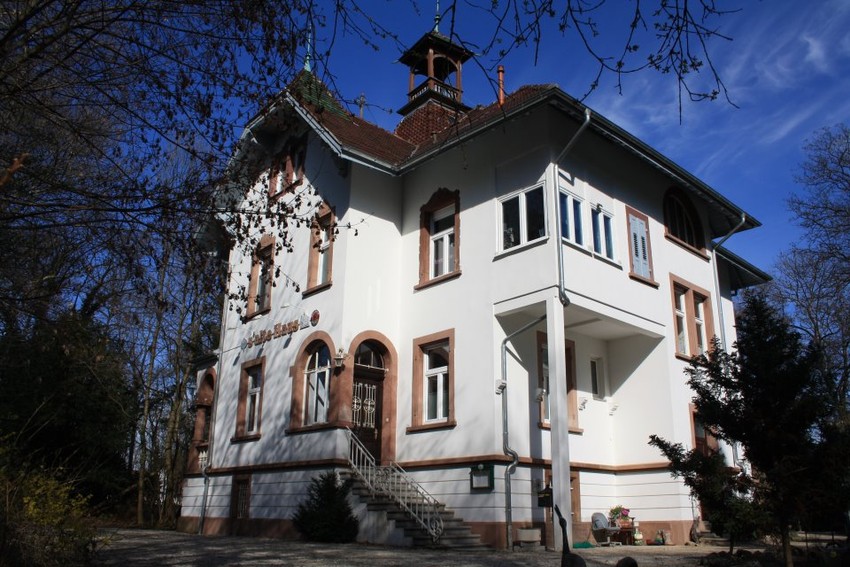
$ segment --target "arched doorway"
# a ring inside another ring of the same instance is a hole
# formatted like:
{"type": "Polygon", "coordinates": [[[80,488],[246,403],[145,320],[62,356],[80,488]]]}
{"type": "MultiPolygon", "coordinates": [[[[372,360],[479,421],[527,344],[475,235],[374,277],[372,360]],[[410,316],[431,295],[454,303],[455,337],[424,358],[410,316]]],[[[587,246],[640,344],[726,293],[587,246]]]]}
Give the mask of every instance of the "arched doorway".
{"type": "Polygon", "coordinates": [[[377,462],[381,462],[382,452],[383,402],[384,379],[386,374],[386,368],[382,346],[374,340],[368,340],[361,343],[357,348],[354,354],[354,373],[353,377],[351,414],[352,430],[377,462]]]}

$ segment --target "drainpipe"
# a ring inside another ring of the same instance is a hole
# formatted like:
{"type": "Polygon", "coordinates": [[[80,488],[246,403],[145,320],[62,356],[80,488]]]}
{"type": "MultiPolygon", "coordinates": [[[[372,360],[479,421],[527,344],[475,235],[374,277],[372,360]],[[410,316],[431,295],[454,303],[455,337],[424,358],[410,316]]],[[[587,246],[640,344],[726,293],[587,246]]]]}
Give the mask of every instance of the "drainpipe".
{"type": "Polygon", "coordinates": [[[715,288],[718,298],[718,312],[721,337],[721,347],[726,349],[726,334],[723,313],[722,300],[720,293],[719,278],[717,264],[717,257],[716,250],[745,224],[747,219],[746,214],[742,212],[740,222],[733,228],[719,241],[711,246],[714,258],[713,269],[715,288]]]}
{"type": "MultiPolygon", "coordinates": [[[[715,288],[715,292],[717,296],[718,316],[718,322],[720,329],[720,334],[721,348],[725,349],[727,343],[723,310],[722,297],[720,291],[718,267],[716,250],[745,224],[747,219],[746,214],[742,212],[740,222],[717,242],[712,245],[713,262],[712,263],[715,288]]],[[[738,466],[743,462],[740,458],[737,443],[733,442],[731,445],[733,460],[733,465],[738,466]]]]}
{"type": "MultiPolygon", "coordinates": [[[[556,241],[558,265],[559,285],[558,289],[559,299],[565,308],[569,305],[570,301],[566,293],[565,283],[564,260],[564,248],[562,244],[561,222],[560,199],[556,176],[554,185],[555,199],[555,208],[556,212],[555,221],[557,238],[556,241]]],[[[555,162],[556,168],[560,162],[572,149],[580,136],[589,125],[592,114],[590,108],[585,108],[585,120],[558,156],[555,162]]]]}
{"type": "Polygon", "coordinates": [[[502,395],[502,418],[503,426],[502,430],[504,454],[512,458],[511,463],[506,467],[504,475],[505,483],[505,509],[507,545],[509,550],[513,550],[512,529],[511,476],[515,470],[519,460],[519,454],[509,446],[508,411],[508,401],[506,393],[507,381],[507,343],[514,337],[536,326],[547,318],[545,314],[505,337],[501,344],[501,374],[502,378],[497,387],[497,393],[502,395]]]}
{"type": "MultiPolygon", "coordinates": [[[[517,466],[519,459],[518,453],[510,447],[509,440],[508,411],[508,403],[506,394],[507,380],[507,343],[516,336],[534,327],[546,319],[546,314],[529,323],[504,338],[501,344],[501,379],[497,387],[497,394],[502,395],[503,449],[504,454],[511,457],[511,463],[506,467],[504,475],[505,487],[505,503],[506,537],[508,550],[513,550],[512,525],[512,498],[511,477],[517,466]]],[[[553,184],[555,196],[555,207],[556,211],[555,220],[557,240],[556,238],[559,280],[558,291],[559,300],[564,307],[568,306],[570,302],[565,286],[564,263],[560,217],[560,198],[556,179],[553,184]]],[[[558,156],[555,162],[556,166],[571,150],[580,136],[589,125],[592,114],[589,108],[585,108],[585,120],[558,156]]]]}

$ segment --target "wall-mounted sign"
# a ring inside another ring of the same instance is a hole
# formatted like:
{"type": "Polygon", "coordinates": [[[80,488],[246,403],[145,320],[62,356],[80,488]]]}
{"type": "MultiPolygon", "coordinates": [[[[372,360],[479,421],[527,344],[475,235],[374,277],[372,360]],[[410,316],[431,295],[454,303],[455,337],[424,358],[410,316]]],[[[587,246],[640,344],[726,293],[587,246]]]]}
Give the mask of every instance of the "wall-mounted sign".
{"type": "Polygon", "coordinates": [[[247,348],[262,344],[281,337],[290,335],[299,330],[312,326],[316,326],[320,319],[320,314],[318,310],[314,310],[311,314],[304,313],[297,319],[284,323],[276,323],[271,329],[259,330],[244,340],[244,346],[247,348]]]}

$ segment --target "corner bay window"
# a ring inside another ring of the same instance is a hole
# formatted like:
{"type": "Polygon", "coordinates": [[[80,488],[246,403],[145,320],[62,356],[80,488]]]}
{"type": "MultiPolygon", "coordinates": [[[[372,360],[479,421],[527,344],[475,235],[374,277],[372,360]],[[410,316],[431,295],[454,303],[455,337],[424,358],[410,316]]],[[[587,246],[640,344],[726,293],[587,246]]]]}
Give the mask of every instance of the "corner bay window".
{"type": "Polygon", "coordinates": [[[593,234],[593,250],[595,254],[604,256],[610,260],[614,260],[613,227],[613,220],[611,214],[599,207],[597,207],[591,210],[591,219],[593,234]]]}
{"type": "Polygon", "coordinates": [[[584,246],[584,241],[582,217],[583,201],[578,197],[570,193],[559,191],[560,227],[562,238],[580,246],[584,246]]]}
{"type": "Polygon", "coordinates": [[[528,243],[546,236],[545,200],[542,186],[537,186],[509,197],[501,201],[502,238],[502,250],[507,250],[520,245],[528,243]]]}
{"type": "Polygon", "coordinates": [[[412,431],[443,427],[455,426],[454,401],[454,358],[453,354],[454,330],[448,330],[414,340],[412,424],[408,431],[412,431]]]}

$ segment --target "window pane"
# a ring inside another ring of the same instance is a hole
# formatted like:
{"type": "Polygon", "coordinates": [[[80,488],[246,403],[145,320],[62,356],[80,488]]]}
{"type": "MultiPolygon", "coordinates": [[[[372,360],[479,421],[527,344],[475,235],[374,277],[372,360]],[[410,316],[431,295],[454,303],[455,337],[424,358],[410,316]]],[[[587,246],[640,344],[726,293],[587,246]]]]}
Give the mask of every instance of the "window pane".
{"type": "Polygon", "coordinates": [[[454,228],[454,209],[452,206],[451,208],[442,210],[434,215],[432,234],[438,234],[454,228]]]}
{"type": "Polygon", "coordinates": [[[444,268],[445,242],[443,238],[439,238],[433,241],[432,277],[436,277],[444,274],[445,272],[444,268]]]}
{"type": "Polygon", "coordinates": [[[447,374],[441,374],[442,390],[441,394],[442,402],[442,412],[439,418],[447,419],[449,414],[449,380],[447,374]]]}
{"type": "Polygon", "coordinates": [[[437,411],[438,375],[427,376],[427,410],[426,419],[430,420],[434,420],[438,418],[437,411]]]}
{"type": "Polygon", "coordinates": [[[502,203],[503,240],[503,249],[508,249],[520,244],[520,225],[519,198],[516,197],[502,203]]]}
{"type": "Polygon", "coordinates": [[[526,233],[527,241],[531,241],[541,237],[545,236],[545,224],[544,201],[543,188],[539,187],[526,193],[525,194],[526,216],[526,233]]]}
{"type": "Polygon", "coordinates": [[[614,259],[613,244],[613,238],[612,221],[611,217],[605,216],[604,215],[603,220],[604,228],[603,226],[605,241],[605,255],[610,259],[614,259]]]}
{"type": "Polygon", "coordinates": [[[602,244],[600,240],[600,212],[594,208],[591,212],[592,225],[593,237],[593,249],[595,253],[599,254],[602,250],[602,244]]]}
{"type": "Polygon", "coordinates": [[[591,360],[591,364],[590,368],[591,372],[591,378],[592,394],[597,397],[600,395],[599,381],[598,372],[598,366],[596,360],[591,360]]]}
{"type": "Polygon", "coordinates": [[[563,193],[559,193],[561,233],[561,237],[569,239],[571,237],[569,227],[569,196],[563,193]]]}
{"type": "Polygon", "coordinates": [[[572,203],[574,232],[573,239],[576,244],[583,244],[583,239],[581,217],[581,202],[573,198],[572,203]]]}

